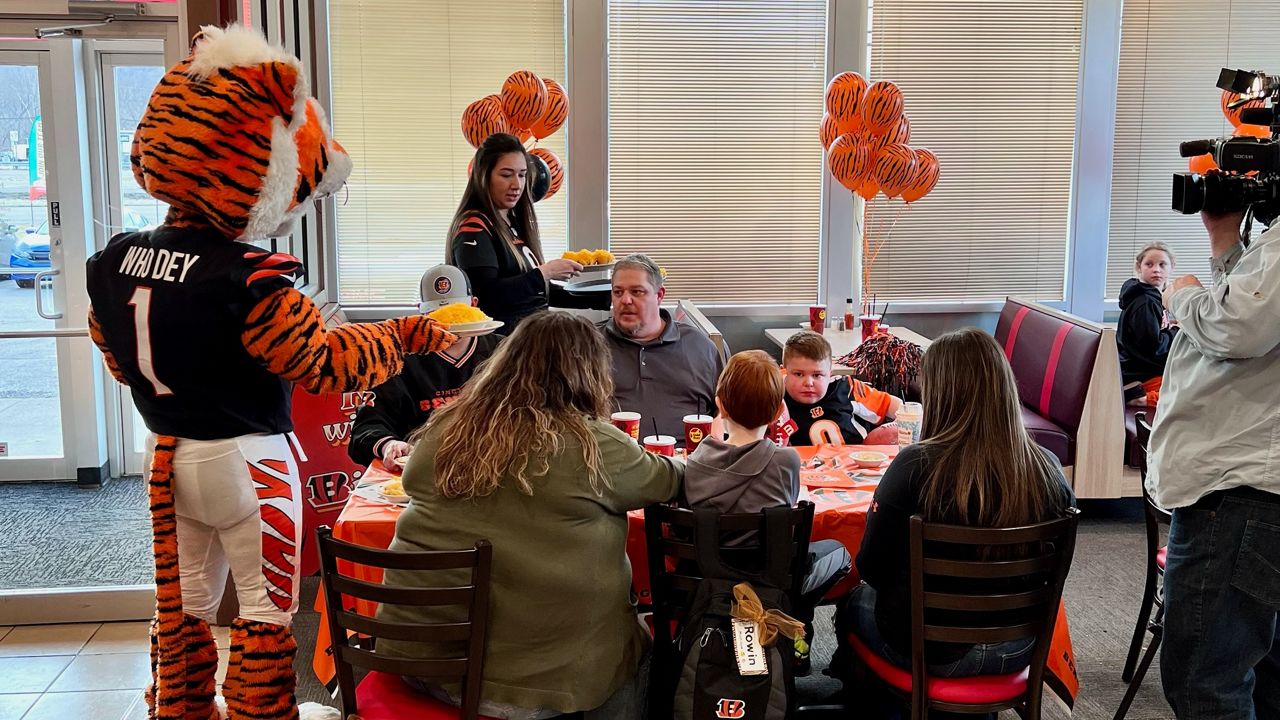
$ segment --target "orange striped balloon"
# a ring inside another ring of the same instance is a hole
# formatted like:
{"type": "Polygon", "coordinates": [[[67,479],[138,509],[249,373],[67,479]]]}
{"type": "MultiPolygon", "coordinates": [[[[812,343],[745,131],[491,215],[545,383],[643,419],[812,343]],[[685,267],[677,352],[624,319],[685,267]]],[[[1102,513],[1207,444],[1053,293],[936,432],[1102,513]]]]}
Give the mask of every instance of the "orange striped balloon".
{"type": "Polygon", "coordinates": [[[1216,162],[1212,154],[1207,153],[1202,155],[1191,157],[1188,161],[1188,167],[1190,172],[1203,175],[1217,168],[1216,162]]]}
{"type": "Polygon", "coordinates": [[[510,128],[503,114],[501,101],[497,95],[489,95],[468,105],[462,114],[461,123],[462,132],[468,143],[474,147],[478,147],[488,137],[493,134],[510,132],[510,128]]]}
{"type": "Polygon", "coordinates": [[[886,81],[877,81],[868,87],[861,107],[863,124],[874,135],[883,135],[890,131],[902,116],[904,103],[901,91],[894,83],[886,81]]]}
{"type": "Polygon", "coordinates": [[[502,108],[509,122],[516,127],[529,128],[542,117],[546,109],[548,93],[545,83],[533,72],[526,70],[520,70],[510,75],[503,83],[501,93],[502,108]]]}
{"type": "Polygon", "coordinates": [[[873,152],[877,154],[886,146],[892,144],[908,144],[910,137],[910,122],[904,114],[895,125],[886,133],[876,136],[872,142],[873,152]]]}
{"type": "Polygon", "coordinates": [[[840,134],[857,132],[862,124],[860,106],[867,88],[867,81],[857,72],[842,72],[831,79],[825,91],[825,107],[828,114],[835,118],[840,134]]]}
{"type": "Polygon", "coordinates": [[[1262,108],[1266,107],[1266,101],[1263,99],[1257,99],[1251,100],[1235,108],[1229,108],[1228,104],[1239,99],[1241,95],[1228,90],[1224,90],[1221,95],[1220,106],[1224,115],[1234,127],[1239,127],[1242,123],[1241,113],[1247,108],[1262,108]]]}
{"type": "Polygon", "coordinates": [[[543,147],[537,147],[529,151],[530,154],[543,160],[546,164],[550,173],[550,180],[549,187],[543,199],[551,198],[561,187],[564,177],[562,164],[556,155],[549,150],[543,147]]]}
{"type": "Polygon", "coordinates": [[[1232,134],[1235,137],[1249,136],[1264,139],[1271,139],[1270,127],[1250,124],[1241,124],[1235,128],[1232,134]]]}
{"type": "Polygon", "coordinates": [[[876,194],[880,192],[880,188],[870,173],[868,173],[866,180],[858,186],[855,192],[865,200],[870,201],[874,198],[876,194]]]}
{"type": "Polygon", "coordinates": [[[835,138],[828,151],[828,165],[834,177],[844,186],[851,191],[855,191],[858,186],[866,177],[870,169],[870,149],[867,143],[861,142],[852,134],[842,134],[835,138]]]}
{"type": "Polygon", "coordinates": [[[532,130],[528,128],[513,128],[510,129],[510,133],[518,138],[522,144],[533,137],[532,130]]]}
{"type": "Polygon", "coordinates": [[[887,197],[894,198],[912,181],[915,163],[915,154],[909,146],[898,144],[892,144],[883,148],[878,155],[874,165],[873,176],[887,197]]]}
{"type": "Polygon", "coordinates": [[[533,136],[540,140],[552,135],[560,129],[566,120],[569,109],[566,91],[557,81],[544,77],[543,81],[547,91],[547,99],[546,108],[542,115],[531,127],[533,136]]]}
{"type": "Polygon", "coordinates": [[[924,197],[936,186],[939,176],[939,164],[937,156],[930,150],[920,148],[914,150],[915,160],[915,167],[912,178],[908,186],[901,191],[901,195],[905,202],[912,203],[924,197]]]}
{"type": "Polygon", "coordinates": [[[824,149],[829,148],[836,137],[840,134],[837,128],[837,122],[833,115],[828,114],[824,114],[819,129],[819,137],[824,149]]]}

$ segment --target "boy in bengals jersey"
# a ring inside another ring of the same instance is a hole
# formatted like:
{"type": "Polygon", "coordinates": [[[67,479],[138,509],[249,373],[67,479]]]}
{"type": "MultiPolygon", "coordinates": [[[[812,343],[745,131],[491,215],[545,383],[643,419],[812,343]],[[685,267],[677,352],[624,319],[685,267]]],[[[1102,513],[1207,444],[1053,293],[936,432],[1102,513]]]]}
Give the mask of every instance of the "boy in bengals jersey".
{"type": "Polygon", "coordinates": [[[902,406],[902,400],[851,377],[835,378],[831,375],[832,361],[832,347],[821,334],[802,330],[786,342],[783,352],[783,371],[785,379],[785,403],[789,417],[780,430],[789,435],[791,446],[804,446],[828,443],[861,444],[869,431],[878,425],[894,418],[902,406]]]}

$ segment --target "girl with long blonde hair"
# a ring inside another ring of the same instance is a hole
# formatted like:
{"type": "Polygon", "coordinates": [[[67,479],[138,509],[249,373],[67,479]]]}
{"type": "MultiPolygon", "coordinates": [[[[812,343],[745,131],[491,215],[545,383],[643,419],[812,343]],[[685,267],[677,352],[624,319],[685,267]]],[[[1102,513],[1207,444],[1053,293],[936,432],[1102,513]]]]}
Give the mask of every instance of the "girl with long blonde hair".
{"type": "MultiPolygon", "coordinates": [[[[589,322],[562,312],[541,312],[526,319],[473,376],[458,400],[435,413],[420,434],[402,479],[410,501],[397,524],[392,550],[462,549],[483,538],[492,542],[491,609],[481,713],[488,716],[534,718],[584,711],[586,719],[629,718],[641,704],[635,679],[647,639],[630,602],[631,570],[625,552],[628,511],[674,498],[684,475],[683,464],[646,452],[608,421],[612,391],[610,357],[600,333],[589,322]]],[[[454,608],[382,605],[378,616],[398,622],[452,622],[461,619],[454,608]]],[[[419,643],[379,640],[379,651],[410,658],[455,657],[464,647],[456,643],[419,643]]],[[[410,587],[441,578],[408,571],[387,571],[385,583],[410,587]]],[[[419,678],[405,678],[412,687],[457,705],[458,697],[419,678]]]]}
{"type": "MultiPolygon", "coordinates": [[[[901,667],[910,668],[910,591],[909,522],[918,513],[930,522],[979,527],[1018,527],[1061,516],[1074,501],[1058,460],[1031,439],[1022,420],[1016,380],[1001,347],[988,333],[969,327],[935,339],[924,355],[921,368],[923,419],[920,442],[901,451],[878,485],[856,565],[863,582],[839,607],[836,626],[855,632],[866,645],[901,667]]],[[[931,676],[946,677],[1012,673],[1026,666],[1032,657],[1033,639],[973,646],[929,642],[925,656],[931,676]]]]}

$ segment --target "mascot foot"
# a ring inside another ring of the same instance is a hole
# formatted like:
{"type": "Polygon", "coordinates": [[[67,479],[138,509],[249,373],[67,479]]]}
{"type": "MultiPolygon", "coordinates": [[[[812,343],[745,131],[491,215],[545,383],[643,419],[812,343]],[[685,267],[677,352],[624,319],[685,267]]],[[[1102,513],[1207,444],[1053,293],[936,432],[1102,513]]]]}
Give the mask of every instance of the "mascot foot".
{"type": "Polygon", "coordinates": [[[293,666],[297,645],[288,627],[238,619],[232,624],[230,657],[227,678],[223,687],[229,718],[233,720],[300,720],[295,698],[296,679],[293,666]]]}
{"type": "Polygon", "coordinates": [[[183,629],[186,652],[186,706],[183,720],[219,720],[221,716],[215,703],[218,656],[214,637],[207,622],[186,614],[183,629]]]}

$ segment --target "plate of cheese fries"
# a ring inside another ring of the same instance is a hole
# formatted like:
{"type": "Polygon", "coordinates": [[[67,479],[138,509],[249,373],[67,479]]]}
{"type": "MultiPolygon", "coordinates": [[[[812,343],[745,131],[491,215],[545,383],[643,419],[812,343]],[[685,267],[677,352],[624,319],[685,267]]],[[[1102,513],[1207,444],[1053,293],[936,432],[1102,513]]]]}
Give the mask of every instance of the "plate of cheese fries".
{"type": "Polygon", "coordinates": [[[488,334],[503,326],[502,321],[495,321],[478,308],[462,303],[451,303],[426,314],[442,325],[451,333],[460,337],[470,337],[488,334]]]}

